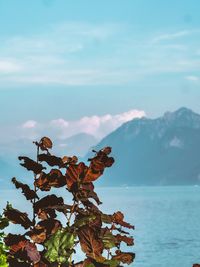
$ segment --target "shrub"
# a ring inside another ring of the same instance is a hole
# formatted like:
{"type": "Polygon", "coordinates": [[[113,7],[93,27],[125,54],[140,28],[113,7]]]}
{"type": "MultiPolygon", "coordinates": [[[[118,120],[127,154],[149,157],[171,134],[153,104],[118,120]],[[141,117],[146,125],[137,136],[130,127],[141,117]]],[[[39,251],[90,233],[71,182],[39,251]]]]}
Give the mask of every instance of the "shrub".
{"type": "Polygon", "coordinates": [[[19,157],[21,166],[32,172],[34,177],[32,190],[29,185],[12,178],[12,181],[16,188],[21,190],[27,201],[31,203],[32,211],[32,218],[26,213],[14,208],[9,202],[4,210],[3,215],[0,219],[0,224],[1,228],[7,227],[9,223],[18,224],[22,226],[25,230],[23,234],[16,234],[10,233],[4,237],[4,244],[0,243],[0,249],[3,248],[1,255],[2,266],[6,266],[5,250],[6,252],[5,244],[8,248],[7,255],[8,266],[15,267],[21,266],[25,267],[32,266],[38,267],[57,266],[92,267],[96,266],[103,267],[111,267],[122,266],[119,264],[129,264],[133,262],[135,254],[130,252],[121,252],[120,247],[122,242],[129,246],[133,246],[133,238],[122,228],[135,229],[132,225],[124,221],[124,214],[118,211],[111,215],[105,214],[99,209],[99,205],[102,203],[94,190],[94,186],[93,182],[101,176],[106,168],[111,167],[114,162],[113,158],[109,156],[111,152],[111,148],[107,147],[95,153],[94,158],[88,159],[89,166],[82,162],[78,162],[77,156],[69,157],[57,157],[49,152],[52,147],[52,142],[48,137],[44,137],[38,142],[33,142],[36,146],[37,152],[36,161],[24,156],[19,157]],[[48,194],[40,196],[42,192],[50,192],[54,188],[60,188],[65,187],[72,197],[71,203],[64,203],[64,199],[54,194],[48,194]],[[76,249],[79,244],[85,255],[85,259],[79,263],[75,262],[75,257],[76,249]],[[60,219],[61,215],[65,218],[65,223],[60,219]]]}

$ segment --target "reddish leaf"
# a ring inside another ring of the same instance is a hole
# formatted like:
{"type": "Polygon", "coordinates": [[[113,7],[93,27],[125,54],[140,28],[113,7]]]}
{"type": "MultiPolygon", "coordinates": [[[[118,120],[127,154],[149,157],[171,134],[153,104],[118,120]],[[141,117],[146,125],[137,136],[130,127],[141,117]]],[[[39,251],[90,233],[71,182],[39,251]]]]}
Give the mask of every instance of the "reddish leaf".
{"type": "Polygon", "coordinates": [[[123,242],[121,241],[125,242],[128,246],[133,246],[134,242],[133,238],[131,237],[121,235],[117,234],[115,237],[118,242],[123,242]]]}
{"type": "Polygon", "coordinates": [[[134,226],[124,221],[123,222],[124,217],[123,213],[119,211],[115,213],[112,215],[112,221],[115,223],[130,229],[134,229],[134,226]]]}
{"type": "Polygon", "coordinates": [[[34,263],[34,267],[50,267],[42,261],[39,262],[35,264],[34,263]]]}
{"type": "Polygon", "coordinates": [[[26,253],[27,251],[27,256],[30,258],[31,262],[36,263],[40,261],[40,254],[37,249],[36,245],[30,242],[27,242],[25,247],[26,253]]]}
{"type": "Polygon", "coordinates": [[[39,198],[33,189],[32,191],[27,184],[24,184],[16,180],[16,178],[12,178],[12,181],[15,186],[17,189],[21,188],[22,190],[22,192],[28,201],[29,200],[36,199],[36,198],[39,199],[39,198]]]}
{"type": "Polygon", "coordinates": [[[39,145],[37,142],[37,146],[38,144],[40,148],[42,150],[47,150],[52,148],[53,144],[50,138],[46,137],[43,137],[43,139],[42,137],[39,143],[39,145]]]}
{"type": "Polygon", "coordinates": [[[116,253],[116,255],[111,258],[114,259],[126,264],[131,264],[133,261],[135,257],[135,254],[134,253],[126,252],[122,252],[119,250],[117,250],[116,253]]]}
{"type": "Polygon", "coordinates": [[[24,167],[28,170],[32,171],[36,174],[42,173],[41,172],[42,170],[47,168],[44,167],[40,164],[27,157],[23,156],[21,156],[17,158],[19,158],[19,160],[23,160],[25,162],[19,164],[24,167]]]}
{"type": "Polygon", "coordinates": [[[65,165],[72,164],[76,164],[78,162],[78,158],[75,156],[70,157],[66,156],[65,155],[62,159],[62,160],[65,165]]]}
{"type": "Polygon", "coordinates": [[[102,204],[102,203],[99,199],[97,194],[94,191],[94,187],[93,183],[83,183],[85,184],[81,184],[78,191],[77,195],[78,199],[82,201],[83,199],[83,201],[89,199],[87,198],[91,198],[95,200],[98,205],[102,204]]]}
{"type": "Polygon", "coordinates": [[[97,180],[103,173],[105,168],[107,167],[111,167],[114,162],[114,160],[112,157],[108,157],[108,153],[109,155],[111,152],[111,148],[109,147],[107,147],[103,149],[97,152],[96,151],[96,156],[93,158],[87,160],[91,161],[89,168],[84,178],[84,182],[91,182],[97,180]]]}
{"type": "Polygon", "coordinates": [[[93,259],[97,259],[102,257],[101,255],[103,251],[103,243],[101,239],[98,236],[97,232],[92,228],[86,225],[79,229],[78,235],[81,247],[84,253],[86,253],[87,256],[93,258],[93,259]]]}
{"type": "Polygon", "coordinates": [[[83,162],[78,163],[80,164],[70,164],[68,168],[67,167],[66,176],[66,181],[68,189],[71,190],[73,185],[78,182],[82,181],[84,178],[86,172],[88,168],[83,162]]]}
{"type": "Polygon", "coordinates": [[[63,176],[61,171],[57,169],[52,169],[49,174],[47,174],[43,172],[40,175],[38,179],[36,179],[35,184],[35,186],[39,188],[40,190],[44,191],[48,191],[52,188],[50,187],[54,187],[58,188],[64,186],[66,184],[66,180],[65,176],[63,176]]]}
{"type": "Polygon", "coordinates": [[[16,254],[19,250],[23,250],[25,247],[27,240],[23,235],[18,235],[8,234],[4,239],[5,244],[10,247],[10,254],[12,255],[16,254]]]}

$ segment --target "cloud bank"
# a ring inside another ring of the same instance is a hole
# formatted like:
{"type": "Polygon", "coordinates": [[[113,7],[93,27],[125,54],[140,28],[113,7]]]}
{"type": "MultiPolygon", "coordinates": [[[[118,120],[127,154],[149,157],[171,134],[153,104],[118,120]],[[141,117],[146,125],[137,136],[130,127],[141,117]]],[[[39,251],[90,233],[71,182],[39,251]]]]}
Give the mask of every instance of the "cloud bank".
{"type": "Polygon", "coordinates": [[[146,116],[145,112],[142,110],[133,109],[126,112],[114,115],[108,114],[101,116],[96,115],[90,116],[85,116],[77,120],[72,121],[68,121],[62,118],[54,119],[46,123],[41,123],[33,120],[29,120],[23,123],[19,128],[19,133],[21,138],[27,138],[29,139],[38,138],[44,135],[48,135],[54,138],[58,139],[63,140],[74,135],[81,133],[85,133],[93,136],[99,140],[122,125],[124,123],[131,120],[136,118],[140,118],[146,116]]]}

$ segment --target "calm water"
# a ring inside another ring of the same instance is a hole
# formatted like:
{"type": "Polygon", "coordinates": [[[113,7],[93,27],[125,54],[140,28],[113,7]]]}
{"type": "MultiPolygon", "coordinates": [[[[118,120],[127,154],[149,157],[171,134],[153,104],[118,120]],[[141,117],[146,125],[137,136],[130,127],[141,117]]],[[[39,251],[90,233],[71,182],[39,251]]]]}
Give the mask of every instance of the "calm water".
{"type": "MultiPolygon", "coordinates": [[[[136,229],[132,232],[135,240],[135,245],[131,250],[136,253],[135,263],[131,266],[140,267],[191,267],[193,263],[200,262],[200,187],[133,187],[131,188],[98,188],[97,191],[103,203],[102,208],[105,212],[112,213],[115,211],[120,210],[126,214],[126,220],[134,224],[136,229]]],[[[25,211],[25,204],[16,192],[5,191],[0,193],[0,208],[9,198],[16,208],[22,207],[25,211]]]]}

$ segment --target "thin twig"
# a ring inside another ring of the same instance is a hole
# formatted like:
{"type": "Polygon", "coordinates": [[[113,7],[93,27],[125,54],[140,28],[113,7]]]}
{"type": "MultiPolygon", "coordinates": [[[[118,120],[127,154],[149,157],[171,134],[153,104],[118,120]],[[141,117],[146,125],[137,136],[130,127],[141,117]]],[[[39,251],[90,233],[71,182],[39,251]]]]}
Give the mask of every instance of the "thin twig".
{"type": "MultiPolygon", "coordinates": [[[[34,207],[36,200],[36,199],[34,196],[33,203],[33,222],[35,225],[35,221],[36,215],[34,211],[34,207]]],[[[36,186],[36,182],[37,174],[34,174],[34,191],[36,195],[37,190],[36,186]]],[[[38,163],[39,149],[39,144],[36,143],[37,147],[37,155],[36,162],[38,163]]]]}

